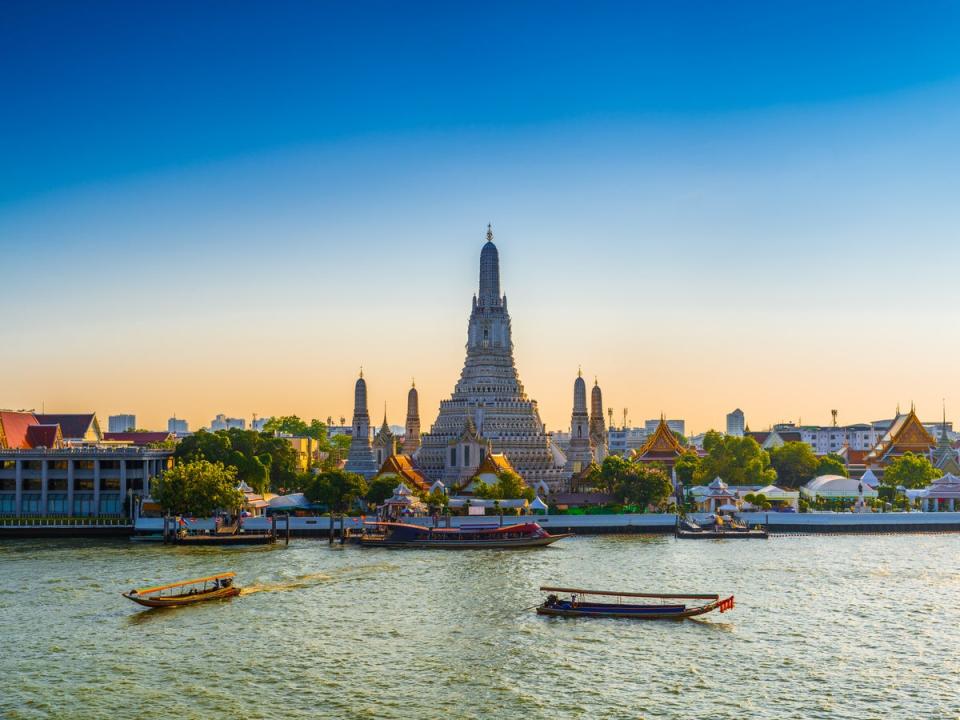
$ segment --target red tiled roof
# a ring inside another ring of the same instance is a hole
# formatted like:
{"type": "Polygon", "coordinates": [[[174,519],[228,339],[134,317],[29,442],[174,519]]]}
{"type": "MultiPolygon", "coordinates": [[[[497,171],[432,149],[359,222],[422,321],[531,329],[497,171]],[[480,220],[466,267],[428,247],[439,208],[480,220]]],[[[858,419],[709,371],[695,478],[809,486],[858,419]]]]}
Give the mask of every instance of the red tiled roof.
{"type": "Polygon", "coordinates": [[[26,428],[26,440],[30,448],[56,448],[62,446],[62,439],[60,426],[53,424],[31,425],[26,428]]]}
{"type": "Polygon", "coordinates": [[[60,425],[63,437],[71,439],[84,438],[95,419],[95,413],[85,413],[83,414],[38,414],[35,416],[40,424],[56,424],[60,425]]]}
{"type": "Polygon", "coordinates": [[[104,433],[104,440],[109,441],[129,442],[136,446],[143,446],[155,443],[163,442],[171,438],[172,434],[168,432],[157,431],[159,432],[108,432],[104,433]]]}
{"type": "Polygon", "coordinates": [[[31,447],[27,438],[28,427],[39,424],[37,418],[33,413],[6,411],[0,411],[0,438],[3,438],[2,446],[12,449],[27,449],[31,447]]]}

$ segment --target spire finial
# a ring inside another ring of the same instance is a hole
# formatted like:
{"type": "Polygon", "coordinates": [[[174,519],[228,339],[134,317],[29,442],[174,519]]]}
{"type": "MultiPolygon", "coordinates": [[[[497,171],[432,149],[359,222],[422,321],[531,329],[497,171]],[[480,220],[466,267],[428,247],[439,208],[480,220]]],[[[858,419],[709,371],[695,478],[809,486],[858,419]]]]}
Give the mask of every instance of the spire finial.
{"type": "Polygon", "coordinates": [[[915,411],[915,405],[913,400],[911,400],[911,413],[914,413],[915,411]]]}
{"type": "Polygon", "coordinates": [[[596,375],[595,376],[595,386],[598,386],[598,379],[596,375]]]}
{"type": "Polygon", "coordinates": [[[411,387],[414,388],[416,387],[415,382],[415,377],[412,377],[411,383],[411,387]]]}
{"type": "Polygon", "coordinates": [[[578,377],[581,378],[582,378],[582,368],[579,364],[578,366],[578,377]]]}
{"type": "Polygon", "coordinates": [[[364,377],[363,370],[363,366],[362,365],[360,366],[359,377],[362,379],[364,377]]]}
{"type": "Polygon", "coordinates": [[[486,238],[488,242],[492,242],[493,240],[492,226],[489,222],[488,224],[486,238]]]}

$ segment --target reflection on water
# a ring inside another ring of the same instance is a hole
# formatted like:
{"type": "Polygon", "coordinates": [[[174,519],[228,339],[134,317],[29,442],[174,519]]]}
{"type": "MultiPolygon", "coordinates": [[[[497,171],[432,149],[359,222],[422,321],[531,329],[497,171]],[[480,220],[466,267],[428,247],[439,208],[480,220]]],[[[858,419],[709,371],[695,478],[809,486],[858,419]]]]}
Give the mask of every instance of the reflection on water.
{"type": "Polygon", "coordinates": [[[960,566],[956,536],[776,537],[766,542],[679,542],[663,537],[610,536],[574,538],[541,551],[397,551],[349,547],[333,550],[323,541],[294,541],[289,547],[187,548],[116,541],[0,541],[0,628],[5,636],[0,661],[0,718],[115,718],[147,713],[180,718],[212,716],[263,718],[320,717],[379,718],[459,717],[590,718],[784,718],[959,717],[956,681],[960,640],[960,566]],[[734,611],[680,622],[544,618],[532,612],[542,584],[610,589],[734,593],[734,611]],[[165,610],[143,610],[118,595],[126,589],[235,570],[241,597],[165,610]]]}

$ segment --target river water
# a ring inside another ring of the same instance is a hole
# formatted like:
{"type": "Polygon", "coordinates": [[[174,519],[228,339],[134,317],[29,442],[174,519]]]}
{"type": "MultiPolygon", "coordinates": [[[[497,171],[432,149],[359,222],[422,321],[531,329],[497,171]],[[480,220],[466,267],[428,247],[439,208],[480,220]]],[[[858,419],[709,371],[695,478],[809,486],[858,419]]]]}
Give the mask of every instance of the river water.
{"type": "Polygon", "coordinates": [[[274,547],[233,549],[179,548],[122,541],[0,541],[0,717],[340,718],[960,718],[960,540],[957,535],[778,536],[767,541],[679,541],[664,537],[616,536],[576,537],[542,550],[444,552],[329,547],[324,541],[302,540],[274,547]],[[664,592],[735,593],[736,609],[682,622],[543,618],[533,612],[540,584],[664,592]],[[233,570],[245,592],[232,600],[172,610],[143,610],[118,595],[123,589],[233,570]]]}

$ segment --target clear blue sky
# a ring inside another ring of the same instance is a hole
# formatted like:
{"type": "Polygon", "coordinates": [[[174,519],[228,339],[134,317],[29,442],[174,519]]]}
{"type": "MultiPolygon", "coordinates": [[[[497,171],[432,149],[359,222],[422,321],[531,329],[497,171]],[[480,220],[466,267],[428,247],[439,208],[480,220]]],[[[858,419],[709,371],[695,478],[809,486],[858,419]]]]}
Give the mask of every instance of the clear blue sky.
{"type": "MultiPolygon", "coordinates": [[[[755,427],[786,417],[826,420],[830,406],[847,409],[846,420],[865,419],[914,398],[934,415],[940,396],[960,396],[919,353],[897,363],[879,353],[895,325],[935,336],[941,326],[931,310],[956,307],[960,170],[960,5],[951,2],[563,3],[61,3],[0,3],[0,242],[8,274],[0,293],[24,348],[0,359],[18,383],[0,405],[71,405],[138,411],[154,425],[177,409],[198,424],[216,413],[349,414],[351,375],[361,361],[369,367],[373,403],[403,404],[402,378],[421,374],[425,408],[433,408],[457,375],[482,232],[489,220],[498,234],[523,375],[552,427],[566,424],[575,365],[607,379],[609,403],[634,408],[634,422],[659,414],[686,415],[701,430],[740,404],[755,427]],[[841,352],[844,365],[858,364],[860,345],[873,347],[873,361],[859,373],[813,375],[810,390],[772,404],[770,388],[756,379],[809,370],[819,347],[841,352]],[[239,359],[274,375],[323,373],[344,387],[303,390],[265,384],[259,396],[232,371],[217,385],[216,374],[239,359]],[[169,385],[146,392],[136,377],[116,373],[118,363],[168,378],[169,385]],[[88,341],[119,323],[125,328],[120,351],[88,341]],[[389,347],[429,347],[401,363],[376,361],[389,347]],[[572,327],[590,330],[575,347],[557,339],[572,327]],[[763,349],[747,352],[758,328],[767,328],[763,349]],[[244,335],[253,326],[269,345],[252,347],[244,335]],[[731,373],[722,389],[714,381],[717,366],[731,373]],[[208,395],[183,390],[197,376],[208,395]],[[684,373],[686,390],[673,387],[671,373],[684,373]],[[83,391],[69,370],[83,371],[83,391]]],[[[960,349],[949,336],[938,347],[945,356],[960,349]]]]}

